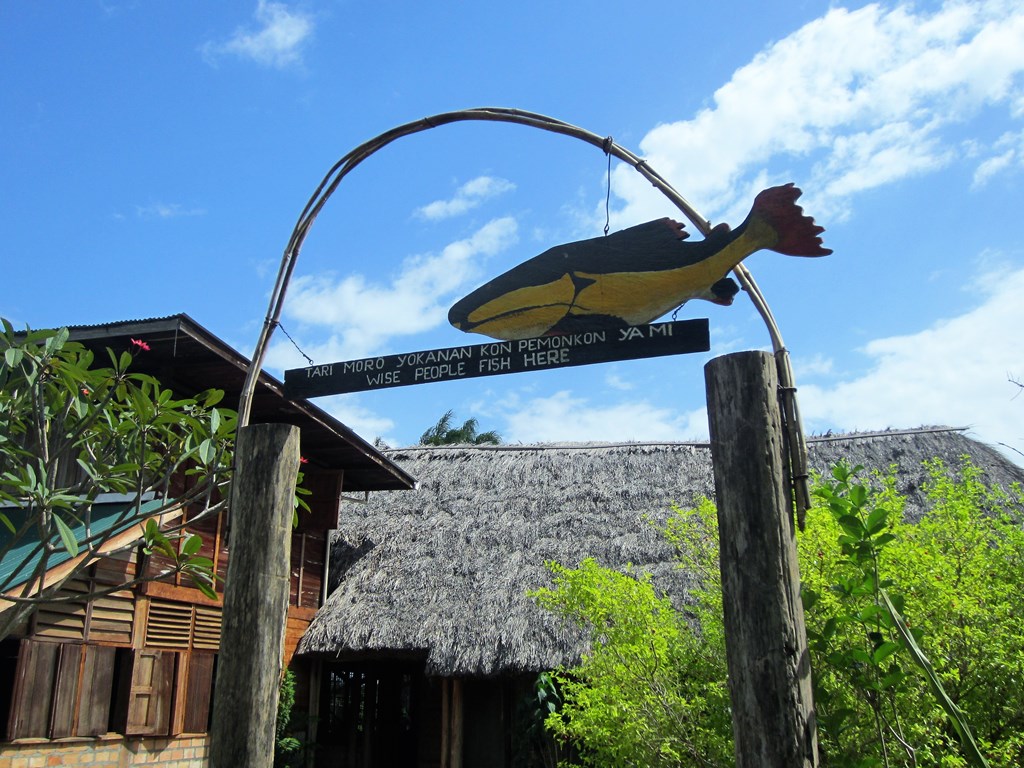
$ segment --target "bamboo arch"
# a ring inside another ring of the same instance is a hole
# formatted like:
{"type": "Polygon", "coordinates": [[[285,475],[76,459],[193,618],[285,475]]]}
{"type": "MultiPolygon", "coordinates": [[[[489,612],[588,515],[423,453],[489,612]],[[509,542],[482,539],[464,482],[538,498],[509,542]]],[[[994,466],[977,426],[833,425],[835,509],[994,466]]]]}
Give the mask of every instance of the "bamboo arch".
{"type": "MultiPolygon", "coordinates": [[[[287,289],[302,245],[313,223],[328,200],[348,173],[373,154],[400,138],[452,123],[474,121],[514,123],[561,134],[584,141],[630,165],[668,198],[687,218],[700,233],[706,236],[712,228],[711,224],[644,160],[607,137],[603,137],[581,128],[541,114],[510,108],[484,107],[442,113],[398,126],[358,146],[335,163],[327,173],[302,211],[285,248],[266,316],[248,369],[239,404],[238,425],[248,425],[254,391],[270,339],[279,322],[287,289]]],[[[810,504],[807,482],[808,477],[806,446],[795,395],[796,390],[788,353],[776,322],[750,271],[741,262],[732,270],[764,321],[770,336],[778,370],[785,438],[798,519],[802,527],[804,513],[810,504]]]]}

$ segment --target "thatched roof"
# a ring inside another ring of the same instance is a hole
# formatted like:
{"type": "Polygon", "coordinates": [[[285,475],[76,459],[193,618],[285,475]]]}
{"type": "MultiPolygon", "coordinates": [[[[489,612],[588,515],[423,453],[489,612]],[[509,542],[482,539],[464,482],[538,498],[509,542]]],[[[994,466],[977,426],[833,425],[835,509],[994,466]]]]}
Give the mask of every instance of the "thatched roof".
{"type": "MultiPolygon", "coordinates": [[[[653,573],[656,583],[679,603],[685,602],[689,577],[672,566],[669,550],[646,519],[663,521],[670,504],[693,505],[703,496],[714,496],[710,452],[706,443],[607,444],[417,447],[387,451],[387,457],[419,480],[417,491],[372,493],[366,504],[344,506],[333,552],[330,578],[337,586],[303,638],[298,651],[348,659],[409,655],[425,657],[428,675],[491,675],[520,671],[537,671],[575,660],[584,648],[584,636],[537,608],[525,595],[527,590],[551,582],[543,563],[551,559],[572,566],[588,555],[613,568],[630,564],[653,573]]],[[[1024,471],[991,449],[949,428],[810,438],[811,465],[820,471],[839,458],[871,468],[897,465],[899,488],[910,495],[911,506],[920,506],[924,459],[939,457],[953,463],[968,454],[993,483],[1024,482],[1024,471]]]]}

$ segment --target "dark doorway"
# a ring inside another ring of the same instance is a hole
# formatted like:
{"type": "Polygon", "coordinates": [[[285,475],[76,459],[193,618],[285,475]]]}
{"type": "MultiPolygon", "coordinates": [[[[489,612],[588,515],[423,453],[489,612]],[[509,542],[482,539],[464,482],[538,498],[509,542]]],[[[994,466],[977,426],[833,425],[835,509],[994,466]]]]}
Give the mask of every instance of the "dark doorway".
{"type": "Polygon", "coordinates": [[[320,719],[317,742],[317,765],[327,768],[389,768],[393,766],[412,766],[417,764],[417,690],[422,680],[422,665],[397,664],[325,664],[320,697],[320,719]]]}

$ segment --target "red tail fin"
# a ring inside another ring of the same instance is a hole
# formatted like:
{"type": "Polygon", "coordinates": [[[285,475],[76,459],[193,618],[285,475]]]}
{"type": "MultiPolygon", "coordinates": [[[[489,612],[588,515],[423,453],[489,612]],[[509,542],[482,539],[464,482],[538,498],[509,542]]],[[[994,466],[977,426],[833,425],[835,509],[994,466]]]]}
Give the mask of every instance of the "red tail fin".
{"type": "Polygon", "coordinates": [[[803,192],[792,183],[767,189],[758,194],[751,209],[750,217],[757,216],[766,221],[778,234],[778,241],[770,249],[786,255],[801,256],[824,256],[832,253],[831,249],[823,248],[820,235],[825,229],[814,224],[813,218],[803,215],[803,209],[795,202],[803,192]]]}

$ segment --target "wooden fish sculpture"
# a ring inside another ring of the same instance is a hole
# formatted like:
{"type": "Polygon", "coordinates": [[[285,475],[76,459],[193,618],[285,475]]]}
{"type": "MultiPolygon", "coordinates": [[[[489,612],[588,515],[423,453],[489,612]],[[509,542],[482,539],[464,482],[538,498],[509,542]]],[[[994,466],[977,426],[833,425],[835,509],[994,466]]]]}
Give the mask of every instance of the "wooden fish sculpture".
{"type": "Polygon", "coordinates": [[[762,248],[793,256],[825,256],[832,251],[822,247],[822,229],[795,204],[802,191],[788,184],[759,192],[745,221],[733,231],[727,224],[718,225],[700,242],[683,242],[688,236],[683,225],[668,218],[647,222],[607,236],[556,246],[500,275],[455,303],[448,315],[451,324],[461,330],[507,340],[648,323],[695,297],[724,305],[730,305],[739,288],[727,273],[749,255],[762,248]]]}

